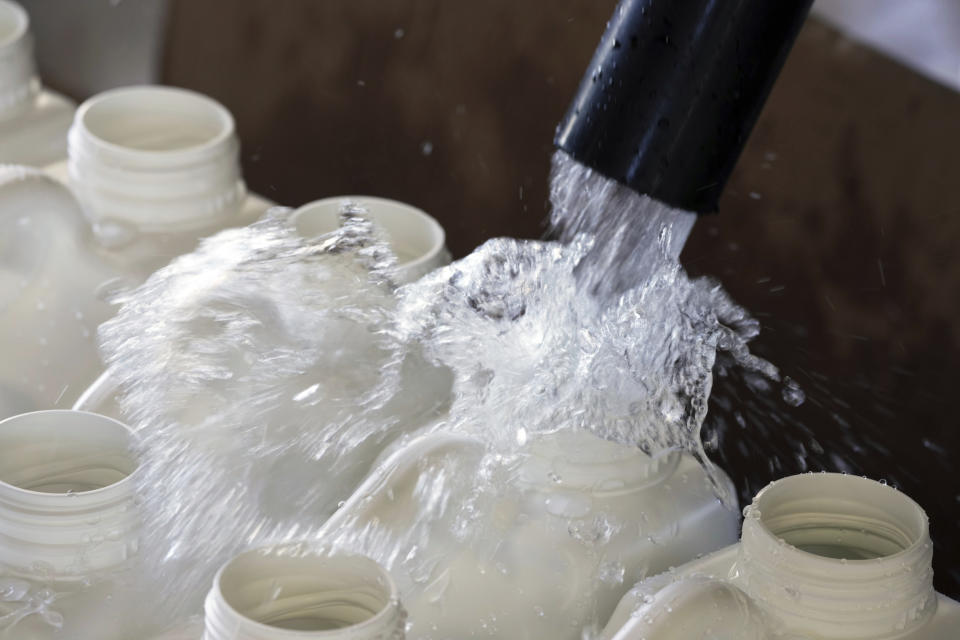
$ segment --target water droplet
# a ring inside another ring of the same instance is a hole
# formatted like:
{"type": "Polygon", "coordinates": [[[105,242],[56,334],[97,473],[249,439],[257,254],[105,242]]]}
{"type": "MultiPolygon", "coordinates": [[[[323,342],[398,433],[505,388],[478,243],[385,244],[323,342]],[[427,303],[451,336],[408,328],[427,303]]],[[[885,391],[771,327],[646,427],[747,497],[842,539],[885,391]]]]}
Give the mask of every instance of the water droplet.
{"type": "Polygon", "coordinates": [[[803,404],[806,398],[805,393],[798,383],[789,377],[784,377],[782,383],[781,394],[785,402],[791,406],[797,407],[803,404]]]}

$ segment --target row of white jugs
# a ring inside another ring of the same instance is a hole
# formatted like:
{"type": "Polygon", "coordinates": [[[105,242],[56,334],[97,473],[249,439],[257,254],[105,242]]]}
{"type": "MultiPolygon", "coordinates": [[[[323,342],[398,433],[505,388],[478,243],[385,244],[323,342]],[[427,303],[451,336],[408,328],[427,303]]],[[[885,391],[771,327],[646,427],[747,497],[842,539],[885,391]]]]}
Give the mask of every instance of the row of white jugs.
{"type": "MultiPolygon", "coordinates": [[[[112,418],[77,410],[35,410],[79,404],[111,413],[109,372],[81,394],[101,373],[93,333],[113,313],[103,297],[112,289],[140,282],[171,257],[191,251],[202,236],[256,220],[271,204],[246,192],[238,166],[239,147],[230,115],[220,104],[192,92],[155,86],[120,89],[97,96],[74,111],[69,101],[41,89],[33,65],[27,16],[18,6],[0,0],[0,161],[21,164],[0,169],[0,416],[0,458],[0,635],[26,640],[109,640],[126,638],[126,590],[89,576],[122,569],[135,557],[139,544],[129,429],[112,418]]],[[[252,551],[228,563],[216,577],[200,628],[179,629],[168,638],[246,639],[431,637],[576,638],[586,613],[575,604],[596,597],[602,619],[609,618],[603,639],[803,637],[846,638],[948,638],[960,620],[960,606],[933,592],[930,542],[922,509],[894,489],[858,478],[826,474],[787,478],[766,488],[747,511],[742,542],[640,584],[632,591],[585,581],[591,559],[569,536],[568,515],[524,514],[503,531],[517,552],[510,572],[488,571],[463,548],[436,549],[459,588],[448,592],[441,612],[426,593],[404,590],[406,617],[393,579],[371,560],[290,547],[252,551]],[[491,614],[498,624],[481,628],[479,620],[491,614]]],[[[621,540],[626,576],[652,575],[735,542],[737,517],[714,499],[701,468],[690,457],[672,454],[653,460],[639,452],[578,433],[534,440],[522,488],[544,503],[557,494],[587,494],[596,511],[636,525],[621,540]],[[610,476],[629,481],[615,492],[598,490],[610,476]],[[546,472],[563,464],[565,482],[558,485],[546,472]]],[[[478,443],[437,434],[415,440],[381,464],[325,526],[332,533],[346,521],[380,518],[412,491],[425,459],[478,455],[478,443]]],[[[408,205],[368,197],[363,203],[385,230],[402,261],[397,280],[410,281],[448,261],[442,229],[432,218],[408,205]]],[[[313,203],[295,212],[297,229],[310,236],[334,229],[341,197],[313,203]]]]}
{"type": "MultiPolygon", "coordinates": [[[[519,474],[524,496],[514,505],[498,504],[496,517],[502,537],[497,541],[510,550],[505,566],[487,566],[454,540],[438,541],[433,549],[445,589],[441,608],[434,588],[400,585],[372,560],[307,544],[252,550],[229,561],[216,576],[205,603],[203,620],[172,628],[160,637],[170,640],[352,640],[485,637],[505,639],[580,639],[583,601],[594,601],[605,626],[596,640],[657,640],[803,638],[860,639],[897,638],[946,640],[957,637],[960,604],[934,592],[927,516],[913,500],[890,486],[855,476],[823,473],[787,477],[768,485],[745,511],[741,540],[736,542],[736,517],[714,500],[700,468],[691,459],[671,454],[655,461],[636,451],[580,433],[534,441],[529,461],[519,474]],[[625,576],[650,574],[633,588],[597,584],[590,569],[592,551],[570,536],[577,523],[590,523],[599,512],[617,522],[622,531],[605,544],[619,547],[625,576]],[[530,507],[553,499],[594,503],[593,510],[572,517],[530,507]],[[614,490],[601,490],[613,476],[626,483],[614,490]],[[562,468],[564,481],[558,485],[550,471],[562,468]]],[[[123,572],[134,565],[140,544],[135,489],[136,459],[129,453],[133,432],[115,419],[71,409],[24,414],[0,422],[0,607],[20,612],[9,637],[25,640],[135,640],[127,614],[136,610],[123,572]]],[[[438,434],[419,437],[386,458],[327,522],[316,544],[347,523],[406,526],[405,506],[413,503],[420,473],[479,455],[479,445],[465,438],[438,434]]]]}

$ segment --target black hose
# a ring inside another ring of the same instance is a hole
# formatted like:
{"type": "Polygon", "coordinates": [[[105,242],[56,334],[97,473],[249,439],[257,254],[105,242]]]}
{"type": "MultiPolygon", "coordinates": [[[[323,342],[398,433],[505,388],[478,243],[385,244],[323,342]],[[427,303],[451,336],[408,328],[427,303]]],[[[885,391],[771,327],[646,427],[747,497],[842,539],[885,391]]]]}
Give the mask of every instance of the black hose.
{"type": "Polygon", "coordinates": [[[554,143],[581,163],[642,193],[680,209],[702,213],[717,211],[717,201],[811,5],[813,0],[623,0],[618,6],[570,108],[558,128],[554,143]]]}

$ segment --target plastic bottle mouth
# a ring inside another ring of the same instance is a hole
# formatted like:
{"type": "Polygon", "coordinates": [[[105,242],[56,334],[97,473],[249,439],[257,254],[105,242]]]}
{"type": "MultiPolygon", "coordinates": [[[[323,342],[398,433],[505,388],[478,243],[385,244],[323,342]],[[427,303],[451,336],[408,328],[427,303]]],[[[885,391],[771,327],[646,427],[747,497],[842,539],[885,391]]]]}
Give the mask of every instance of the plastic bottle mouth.
{"type": "MultiPolygon", "coordinates": [[[[132,160],[142,155],[141,161],[151,165],[156,160],[151,154],[158,153],[194,155],[211,150],[234,134],[234,123],[231,115],[222,105],[200,94],[171,87],[140,86],[108,91],[93,97],[82,105],[76,115],[77,123],[101,150],[127,156],[132,160]]],[[[174,158],[168,158],[168,162],[176,162],[174,158]]]]}
{"type": "Polygon", "coordinates": [[[18,415],[0,422],[0,565],[18,574],[29,576],[39,573],[54,579],[77,579],[93,571],[112,568],[122,564],[136,548],[137,517],[133,504],[133,478],[136,462],[130,450],[132,435],[126,426],[105,416],[73,410],[49,410],[18,415]]]}
{"type": "Polygon", "coordinates": [[[68,139],[68,151],[71,182],[89,217],[96,221],[107,219],[132,223],[145,232],[197,228],[214,224],[236,213],[246,193],[239,166],[239,145],[232,116],[222,105],[203,95],[182,89],[158,86],[135,86],[108,91],[93,97],[78,108],[68,139]]]}
{"type": "Polygon", "coordinates": [[[17,4],[6,0],[0,0],[0,119],[4,119],[20,112],[39,91],[40,85],[37,77],[33,55],[33,43],[29,28],[29,17],[25,10],[17,4]]]}
{"type": "Polygon", "coordinates": [[[916,502],[892,487],[860,477],[827,473],[792,476],[772,483],[759,493],[745,513],[741,551],[738,565],[748,591],[795,627],[839,638],[886,638],[924,622],[935,611],[936,598],[932,583],[932,551],[926,514],[916,502]]]}
{"type": "Polygon", "coordinates": [[[307,239],[334,231],[340,226],[339,213],[344,203],[351,202],[358,204],[368,211],[371,219],[383,229],[388,241],[398,260],[398,278],[401,283],[413,281],[433,269],[448,264],[450,257],[445,248],[445,232],[436,220],[420,209],[398,201],[368,196],[338,196],[315,201],[298,208],[292,215],[292,221],[299,234],[307,239]]]}
{"type": "Polygon", "coordinates": [[[219,571],[206,601],[205,640],[290,640],[299,639],[374,640],[402,638],[404,616],[399,604],[397,587],[389,576],[377,563],[363,556],[329,554],[305,550],[297,545],[254,550],[235,557],[219,571]]]}

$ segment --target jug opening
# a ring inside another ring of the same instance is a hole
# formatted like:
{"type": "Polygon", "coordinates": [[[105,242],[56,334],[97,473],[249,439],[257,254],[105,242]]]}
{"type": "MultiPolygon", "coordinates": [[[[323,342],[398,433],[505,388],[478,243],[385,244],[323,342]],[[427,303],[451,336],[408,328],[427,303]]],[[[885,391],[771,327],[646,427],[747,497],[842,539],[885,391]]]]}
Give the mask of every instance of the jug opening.
{"type": "Polygon", "coordinates": [[[211,99],[189,91],[166,87],[130,87],[106,92],[85,103],[77,117],[87,132],[103,143],[135,151],[160,152],[192,150],[215,145],[234,134],[232,117],[226,109],[211,99]]]}
{"type": "Polygon", "coordinates": [[[863,530],[851,530],[841,527],[824,526],[813,532],[804,532],[802,541],[792,542],[793,532],[780,535],[789,543],[803,551],[826,558],[839,559],[868,560],[890,556],[906,548],[897,541],[887,538],[883,533],[863,530]],[[849,540],[856,537],[856,541],[843,544],[834,541],[845,539],[849,540]]]}
{"type": "Polygon", "coordinates": [[[70,582],[85,580],[92,572],[112,570],[125,564],[138,544],[139,517],[133,498],[136,462],[132,449],[133,435],[127,426],[106,416],[75,410],[46,410],[14,416],[0,422],[0,566],[21,577],[70,582]]]}
{"type": "Polygon", "coordinates": [[[340,225],[339,213],[345,202],[353,202],[366,209],[373,221],[382,228],[398,261],[398,266],[413,267],[435,259],[443,251],[445,240],[444,230],[433,218],[418,208],[397,201],[368,196],[340,196],[308,203],[294,212],[292,220],[297,232],[305,238],[311,238],[335,231],[340,225]]]}
{"type": "Polygon", "coordinates": [[[130,434],[125,426],[109,418],[90,413],[70,411],[41,411],[12,417],[0,423],[0,482],[15,489],[41,494],[79,495],[105,489],[126,480],[135,470],[136,462],[129,448],[130,434]]]}
{"type": "Polygon", "coordinates": [[[359,556],[307,553],[282,547],[248,552],[235,558],[221,570],[207,605],[208,628],[225,615],[239,618],[236,625],[258,629],[267,637],[286,638],[285,631],[297,632],[290,637],[301,638],[303,632],[310,632],[309,637],[340,637],[335,632],[341,630],[361,631],[369,626],[373,631],[396,624],[397,591],[389,575],[372,560],[359,556]],[[266,633],[264,628],[275,629],[277,632],[266,633]]]}
{"type": "Polygon", "coordinates": [[[891,487],[863,478],[830,474],[809,474],[785,479],[772,484],[760,494],[754,504],[760,515],[760,521],[773,536],[804,552],[827,559],[842,560],[873,560],[895,556],[922,542],[928,536],[926,515],[913,500],[891,487]]]}
{"type": "Polygon", "coordinates": [[[836,473],[809,473],[776,480],[760,492],[745,512],[739,558],[743,589],[753,598],[761,602],[792,631],[804,636],[857,639],[899,637],[924,624],[936,612],[937,602],[932,580],[932,550],[926,514],[916,502],[889,485],[862,477],[836,473]]]}

